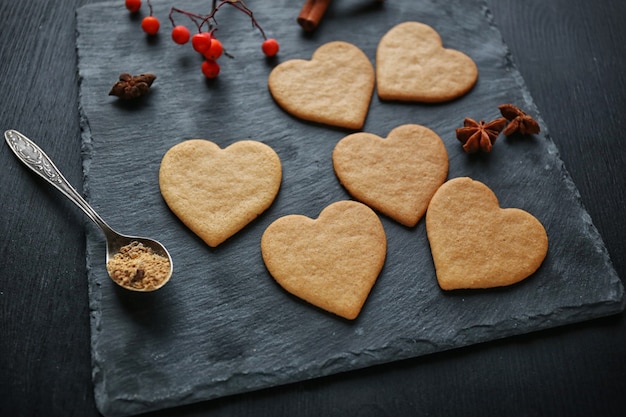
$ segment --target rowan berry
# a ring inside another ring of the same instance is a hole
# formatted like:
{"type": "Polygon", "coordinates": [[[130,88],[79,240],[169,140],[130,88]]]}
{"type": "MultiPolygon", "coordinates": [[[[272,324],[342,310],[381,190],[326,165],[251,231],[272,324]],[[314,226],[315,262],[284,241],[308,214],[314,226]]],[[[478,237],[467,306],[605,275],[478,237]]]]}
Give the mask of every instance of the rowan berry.
{"type": "Polygon", "coordinates": [[[222,54],[224,49],[222,43],[217,39],[212,37],[211,42],[209,48],[203,53],[204,57],[208,60],[217,60],[222,54]]]}
{"type": "Polygon", "coordinates": [[[220,67],[218,63],[216,61],[212,60],[204,60],[201,66],[202,74],[203,72],[204,76],[210,79],[213,79],[217,77],[220,71],[220,67]]]}
{"type": "Polygon", "coordinates": [[[125,0],[125,5],[128,10],[132,13],[134,13],[138,12],[141,6],[141,0],[125,0]]]}
{"type": "Polygon", "coordinates": [[[211,45],[212,41],[212,37],[210,33],[206,32],[202,32],[193,35],[191,39],[193,49],[198,52],[202,54],[208,50],[211,45]]]}
{"type": "Polygon", "coordinates": [[[271,38],[266,40],[262,43],[262,50],[265,55],[269,57],[273,57],[274,56],[278,53],[279,49],[279,44],[275,39],[271,38]]]}
{"type": "Polygon", "coordinates": [[[172,29],[171,36],[174,42],[178,44],[185,44],[189,41],[190,37],[190,32],[188,28],[185,26],[180,25],[176,26],[172,29]]]}
{"type": "Polygon", "coordinates": [[[150,35],[155,35],[157,34],[160,27],[160,22],[156,17],[152,16],[146,16],[142,21],[141,26],[144,32],[145,32],[150,35]]]}

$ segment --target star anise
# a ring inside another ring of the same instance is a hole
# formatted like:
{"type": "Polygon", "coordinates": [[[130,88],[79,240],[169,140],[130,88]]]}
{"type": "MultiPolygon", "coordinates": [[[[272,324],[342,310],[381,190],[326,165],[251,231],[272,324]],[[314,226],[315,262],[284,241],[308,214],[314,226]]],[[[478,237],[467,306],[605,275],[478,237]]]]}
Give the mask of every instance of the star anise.
{"type": "Polygon", "coordinates": [[[502,117],[486,123],[482,120],[478,122],[470,118],[465,118],[464,123],[464,127],[455,129],[457,138],[463,145],[463,149],[468,153],[474,153],[479,151],[490,152],[498,136],[507,123],[506,119],[502,117]]]}
{"type": "Polygon", "coordinates": [[[113,95],[125,100],[134,99],[142,96],[149,92],[150,87],[156,78],[155,74],[147,73],[133,76],[133,75],[126,73],[122,73],[119,77],[119,79],[110,90],[109,95],[113,95]]]}
{"type": "Polygon", "coordinates": [[[501,113],[509,122],[508,126],[504,129],[503,134],[508,136],[518,132],[523,135],[539,133],[540,129],[538,122],[519,108],[511,104],[501,104],[499,107],[501,113]]]}

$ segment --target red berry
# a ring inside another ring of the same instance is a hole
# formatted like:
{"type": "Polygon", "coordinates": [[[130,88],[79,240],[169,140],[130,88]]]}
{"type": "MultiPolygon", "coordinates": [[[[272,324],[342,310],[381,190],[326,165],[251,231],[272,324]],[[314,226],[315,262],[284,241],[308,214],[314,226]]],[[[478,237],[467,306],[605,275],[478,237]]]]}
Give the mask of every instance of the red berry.
{"type": "Polygon", "coordinates": [[[220,67],[218,63],[216,61],[212,60],[204,60],[201,66],[202,74],[203,72],[204,76],[210,79],[213,79],[217,77],[220,71],[220,67]]]}
{"type": "Polygon", "coordinates": [[[138,12],[141,6],[141,0],[125,0],[125,5],[128,10],[133,13],[134,13],[138,12]]]}
{"type": "Polygon", "coordinates": [[[210,47],[204,53],[205,58],[209,60],[217,60],[222,54],[224,49],[222,44],[218,39],[214,38],[211,41],[210,47]]]}
{"type": "Polygon", "coordinates": [[[190,32],[188,28],[184,26],[180,25],[179,25],[177,26],[176,26],[172,29],[171,36],[174,42],[178,44],[185,44],[189,41],[190,37],[190,32]]]}
{"type": "Polygon", "coordinates": [[[160,23],[158,19],[156,17],[152,16],[146,16],[142,21],[141,26],[144,32],[145,32],[150,35],[156,35],[160,27],[160,23]]]}
{"type": "Polygon", "coordinates": [[[212,41],[212,37],[210,33],[206,32],[196,33],[191,39],[193,49],[202,54],[210,48],[212,41]]]}
{"type": "Polygon", "coordinates": [[[279,49],[279,44],[275,39],[271,38],[266,40],[262,43],[262,50],[265,55],[269,57],[273,57],[274,56],[278,53],[279,49]]]}

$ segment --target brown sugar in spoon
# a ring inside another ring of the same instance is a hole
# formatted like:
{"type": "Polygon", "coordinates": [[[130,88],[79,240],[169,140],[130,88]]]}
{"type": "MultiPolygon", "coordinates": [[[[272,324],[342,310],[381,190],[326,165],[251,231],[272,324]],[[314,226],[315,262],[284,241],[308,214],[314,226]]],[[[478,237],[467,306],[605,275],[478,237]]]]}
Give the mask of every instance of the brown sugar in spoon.
{"type": "Polygon", "coordinates": [[[124,288],[129,290],[141,292],[148,292],[156,290],[162,287],[170,280],[173,270],[172,260],[168,251],[160,242],[148,238],[123,235],[112,229],[71,185],[64,177],[52,161],[35,143],[19,132],[14,130],[8,130],[4,133],[7,144],[24,165],[36,173],[60,191],[73,202],[95,223],[101,228],[105,235],[107,245],[106,256],[107,271],[114,282],[124,288]]]}

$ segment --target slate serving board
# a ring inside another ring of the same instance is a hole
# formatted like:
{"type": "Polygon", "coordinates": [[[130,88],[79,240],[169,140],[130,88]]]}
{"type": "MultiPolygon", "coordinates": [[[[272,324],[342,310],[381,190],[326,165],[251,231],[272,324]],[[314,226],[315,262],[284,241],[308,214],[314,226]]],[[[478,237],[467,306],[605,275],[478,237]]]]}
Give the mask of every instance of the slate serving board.
{"type": "MultiPolygon", "coordinates": [[[[112,226],[126,233],[156,237],[168,247],[175,261],[172,282],[154,294],[138,294],[119,290],[107,277],[104,262],[105,244],[101,232],[87,224],[87,258],[92,330],[93,377],[97,406],[105,416],[126,416],[403,359],[616,313],[624,308],[624,292],[601,240],[542,122],[542,134],[527,139],[499,139],[490,155],[467,156],[453,134],[465,116],[488,120],[499,117],[498,104],[514,102],[542,121],[485,4],[477,0],[367,2],[352,0],[334,2],[315,34],[304,35],[295,22],[301,4],[291,1],[247,2],[268,35],[281,41],[279,58],[266,60],[260,51],[261,38],[245,15],[227,7],[220,12],[218,35],[235,59],[221,58],[222,72],[216,81],[206,81],[200,73],[200,58],[189,47],[171,43],[167,15],[172,2],[153,1],[155,15],[161,18],[163,29],[158,37],[149,39],[139,30],[140,18],[130,16],[118,2],[89,4],[76,11],[86,196],[91,203],[112,226]],[[350,132],[298,120],[276,107],[266,87],[267,76],[275,64],[291,58],[309,59],[313,51],[324,42],[343,39],[360,47],[373,62],[378,39],[395,24],[410,20],[428,23],[440,33],[446,46],[464,51],[476,61],[481,75],[477,85],[468,95],[451,103],[430,105],[382,102],[374,95],[364,130],[384,137],[396,126],[412,122],[430,127],[443,138],[450,158],[449,178],[469,176],[492,187],[503,207],[517,207],[529,211],[545,225],[550,241],[549,254],[538,272],[518,285],[495,290],[442,292],[437,285],[423,220],[412,229],[380,216],[389,240],[386,264],[359,317],[353,323],[328,314],[287,294],[269,276],[263,264],[259,244],[264,229],[280,215],[302,214],[315,218],[329,203],[350,198],[333,174],[331,154],[335,144],[350,132]],[[275,148],[283,163],[283,180],[278,197],[270,209],[220,247],[211,250],[171,213],[159,194],[158,171],[161,158],[170,147],[188,138],[208,138],[223,147],[242,139],[257,139],[275,148]],[[131,106],[106,95],[120,72],[154,72],[158,77],[149,96],[131,106]]],[[[189,1],[177,6],[203,14],[209,1],[189,1]]]]}

